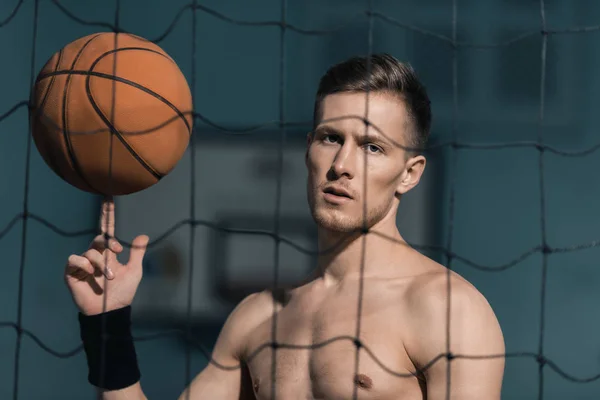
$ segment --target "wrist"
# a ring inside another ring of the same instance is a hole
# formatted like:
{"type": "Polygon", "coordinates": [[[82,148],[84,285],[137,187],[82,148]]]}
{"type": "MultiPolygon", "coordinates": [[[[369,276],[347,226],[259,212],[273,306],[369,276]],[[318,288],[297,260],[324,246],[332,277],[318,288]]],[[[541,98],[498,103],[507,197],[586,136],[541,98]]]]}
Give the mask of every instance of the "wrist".
{"type": "Polygon", "coordinates": [[[119,305],[112,307],[107,304],[107,305],[97,308],[95,306],[93,310],[83,310],[80,306],[78,316],[83,317],[96,317],[105,314],[113,313],[119,310],[127,309],[127,308],[131,309],[131,305],[127,304],[128,305],[119,305]]]}
{"type": "Polygon", "coordinates": [[[81,312],[78,313],[78,318],[80,325],[80,327],[90,333],[95,332],[100,332],[101,329],[106,329],[105,333],[109,333],[116,329],[118,331],[114,333],[131,334],[131,306],[125,306],[114,309],[110,309],[96,313],[88,314],[81,312]]]}
{"type": "Polygon", "coordinates": [[[131,306],[121,308],[94,315],[79,314],[80,333],[88,365],[88,381],[93,385],[100,388],[110,390],[122,389],[136,383],[141,377],[137,361],[137,357],[131,332],[131,306]]]}

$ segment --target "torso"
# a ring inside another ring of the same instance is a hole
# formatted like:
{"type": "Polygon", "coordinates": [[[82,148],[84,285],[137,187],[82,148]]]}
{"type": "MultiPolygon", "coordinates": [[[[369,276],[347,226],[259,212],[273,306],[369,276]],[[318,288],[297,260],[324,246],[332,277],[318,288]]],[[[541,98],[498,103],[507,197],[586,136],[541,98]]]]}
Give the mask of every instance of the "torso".
{"type": "Polygon", "coordinates": [[[385,399],[422,400],[426,398],[423,378],[415,376],[416,369],[404,348],[404,339],[407,332],[406,321],[403,317],[403,296],[411,282],[411,278],[398,279],[373,279],[364,281],[362,296],[360,327],[358,323],[358,282],[343,284],[333,289],[318,289],[314,283],[290,291],[286,301],[274,303],[271,296],[270,305],[266,307],[269,314],[263,321],[247,338],[243,359],[249,371],[256,399],[283,399],[290,400],[385,399]],[[276,323],[276,340],[279,346],[276,350],[273,369],[273,352],[271,346],[274,322],[276,323]],[[358,352],[354,340],[359,329],[359,339],[363,345],[358,352]],[[276,304],[276,316],[274,321],[272,304],[276,304]]]}

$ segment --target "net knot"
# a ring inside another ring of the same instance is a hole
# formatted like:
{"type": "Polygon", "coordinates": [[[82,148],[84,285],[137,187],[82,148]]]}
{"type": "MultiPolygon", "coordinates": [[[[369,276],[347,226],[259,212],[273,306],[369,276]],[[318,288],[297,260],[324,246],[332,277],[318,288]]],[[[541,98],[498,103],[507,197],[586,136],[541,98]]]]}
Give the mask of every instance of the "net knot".
{"type": "Polygon", "coordinates": [[[271,348],[275,350],[277,350],[279,347],[279,343],[277,342],[272,342],[271,344],[271,348]]]}
{"type": "Polygon", "coordinates": [[[355,338],[353,341],[354,344],[357,349],[360,349],[362,346],[362,344],[360,340],[361,339],[355,338]]]}
{"type": "Polygon", "coordinates": [[[551,254],[553,252],[551,248],[546,244],[543,244],[541,248],[542,253],[545,254],[551,254]]]}
{"type": "Polygon", "coordinates": [[[536,360],[540,366],[544,366],[548,362],[547,358],[543,355],[539,354],[541,355],[537,355],[536,360]]]}
{"type": "Polygon", "coordinates": [[[448,361],[451,361],[455,359],[457,357],[452,353],[450,352],[446,354],[446,357],[448,361]]]}
{"type": "Polygon", "coordinates": [[[536,146],[535,146],[538,151],[543,152],[545,151],[545,149],[544,145],[540,143],[536,143],[536,146]]]}

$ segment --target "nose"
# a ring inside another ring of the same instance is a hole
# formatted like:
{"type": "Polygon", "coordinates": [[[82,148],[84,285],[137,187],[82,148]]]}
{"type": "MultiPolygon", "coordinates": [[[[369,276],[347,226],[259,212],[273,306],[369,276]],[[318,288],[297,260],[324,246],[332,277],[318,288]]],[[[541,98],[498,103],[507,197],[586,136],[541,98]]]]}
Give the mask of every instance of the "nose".
{"type": "Polygon", "coordinates": [[[349,179],[354,178],[356,165],[355,155],[355,151],[351,145],[350,140],[345,143],[340,147],[338,151],[331,167],[330,172],[334,175],[334,179],[338,179],[342,177],[349,179]]]}

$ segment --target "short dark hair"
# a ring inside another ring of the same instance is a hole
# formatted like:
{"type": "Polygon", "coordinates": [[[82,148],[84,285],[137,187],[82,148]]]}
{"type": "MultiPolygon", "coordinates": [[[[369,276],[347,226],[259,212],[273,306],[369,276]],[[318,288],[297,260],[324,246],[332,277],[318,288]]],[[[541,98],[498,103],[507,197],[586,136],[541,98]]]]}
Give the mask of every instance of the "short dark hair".
{"type": "Polygon", "coordinates": [[[320,81],[314,105],[313,123],[314,129],[319,124],[322,116],[321,104],[326,95],[345,92],[385,92],[395,95],[404,102],[413,128],[407,146],[412,150],[419,152],[423,150],[428,140],[431,124],[431,114],[430,101],[425,88],[410,65],[401,62],[387,53],[374,54],[369,57],[354,57],[333,66],[324,74],[320,81]]]}

